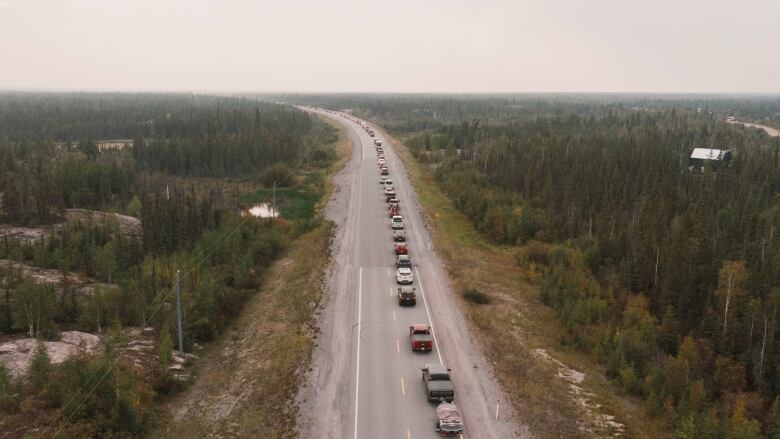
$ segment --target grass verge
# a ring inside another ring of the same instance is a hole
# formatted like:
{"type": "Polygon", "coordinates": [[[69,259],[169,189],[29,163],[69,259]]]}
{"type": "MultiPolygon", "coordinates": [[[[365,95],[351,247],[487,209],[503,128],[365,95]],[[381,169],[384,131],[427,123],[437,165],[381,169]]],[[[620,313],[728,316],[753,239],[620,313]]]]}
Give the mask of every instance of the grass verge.
{"type": "MultiPolygon", "coordinates": [[[[192,387],[166,404],[166,415],[159,422],[160,428],[151,436],[165,438],[198,437],[243,437],[288,438],[295,437],[297,408],[293,400],[304,371],[308,366],[314,345],[314,334],[310,326],[324,291],[323,279],[329,260],[329,245],[332,223],[323,220],[312,230],[303,234],[292,243],[286,255],[271,266],[262,289],[248,301],[242,313],[221,340],[207,347],[195,372],[197,377],[192,387]]],[[[339,158],[322,176],[320,198],[306,201],[315,212],[321,212],[333,189],[329,176],[335,174],[348,160],[350,146],[342,127],[335,125],[340,130],[336,148],[339,158]]]]}
{"type": "Polygon", "coordinates": [[[606,378],[604,369],[592,356],[561,345],[565,331],[559,323],[555,312],[542,304],[539,298],[539,273],[523,269],[517,265],[515,256],[518,249],[492,245],[477,232],[469,221],[437,187],[430,171],[414,159],[404,144],[385,133],[404,163],[423,210],[423,217],[432,235],[436,250],[443,260],[457,290],[462,292],[477,291],[484,295],[477,303],[467,297],[457,299],[470,325],[493,368],[500,385],[512,402],[520,422],[527,425],[534,436],[546,438],[573,437],[671,437],[671,428],[659,420],[647,417],[641,400],[622,393],[620,389],[606,378]]]}

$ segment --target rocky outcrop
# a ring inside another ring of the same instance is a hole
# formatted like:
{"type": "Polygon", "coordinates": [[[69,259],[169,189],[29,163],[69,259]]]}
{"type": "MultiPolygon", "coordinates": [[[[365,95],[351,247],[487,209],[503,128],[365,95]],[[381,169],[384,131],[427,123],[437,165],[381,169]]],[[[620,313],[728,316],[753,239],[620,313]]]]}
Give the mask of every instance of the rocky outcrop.
{"type": "Polygon", "coordinates": [[[140,238],[142,231],[141,221],[137,218],[130,216],[101,211],[95,211],[83,209],[66,209],[65,216],[69,223],[80,222],[96,225],[108,225],[115,221],[124,237],[131,237],[140,238]]]}
{"type": "Polygon", "coordinates": [[[95,289],[99,287],[103,291],[119,288],[116,284],[98,282],[90,278],[73,274],[64,277],[60,270],[36,267],[18,262],[5,259],[0,259],[0,286],[5,286],[5,280],[2,272],[10,269],[19,272],[24,276],[28,276],[35,282],[39,284],[53,286],[57,292],[61,292],[64,287],[63,282],[66,281],[72,290],[79,294],[85,295],[93,293],[95,289]]]}
{"type": "MultiPolygon", "coordinates": [[[[60,341],[44,341],[47,352],[53,364],[59,364],[78,352],[80,347],[88,353],[93,353],[100,341],[100,337],[93,334],[77,331],[65,331],[60,333],[60,341]]],[[[26,373],[32,360],[38,342],[31,337],[6,342],[0,345],[0,363],[8,369],[12,376],[18,377],[26,373]]]]}
{"type": "Polygon", "coordinates": [[[64,226],[64,223],[48,226],[36,227],[32,228],[22,227],[18,227],[7,225],[0,225],[0,239],[6,239],[20,241],[28,245],[32,245],[45,239],[50,236],[52,232],[61,230],[64,226]]]}
{"type": "MultiPolygon", "coordinates": [[[[158,367],[159,361],[159,357],[155,340],[155,333],[154,328],[149,327],[145,328],[129,328],[125,331],[126,343],[119,347],[120,357],[133,367],[141,376],[152,376],[149,372],[158,367]]],[[[177,381],[187,381],[190,377],[187,367],[196,357],[191,354],[174,351],[167,371],[171,378],[177,381]]]]}

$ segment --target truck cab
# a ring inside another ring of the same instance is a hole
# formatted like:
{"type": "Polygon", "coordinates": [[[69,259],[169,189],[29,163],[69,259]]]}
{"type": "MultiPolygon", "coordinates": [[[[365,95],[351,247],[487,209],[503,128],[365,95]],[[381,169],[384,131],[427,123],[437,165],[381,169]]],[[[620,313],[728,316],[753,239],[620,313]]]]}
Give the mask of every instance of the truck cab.
{"type": "Polygon", "coordinates": [[[422,368],[422,378],[427,398],[429,402],[439,402],[442,400],[449,402],[454,401],[454,387],[450,379],[450,369],[438,363],[431,363],[422,368]]]}
{"type": "Polygon", "coordinates": [[[423,324],[414,324],[409,327],[409,333],[411,348],[413,351],[430,352],[432,351],[433,344],[433,340],[430,326],[423,324]]]}
{"type": "Polygon", "coordinates": [[[403,306],[416,306],[416,289],[413,287],[399,287],[397,290],[398,305],[403,306]]]}

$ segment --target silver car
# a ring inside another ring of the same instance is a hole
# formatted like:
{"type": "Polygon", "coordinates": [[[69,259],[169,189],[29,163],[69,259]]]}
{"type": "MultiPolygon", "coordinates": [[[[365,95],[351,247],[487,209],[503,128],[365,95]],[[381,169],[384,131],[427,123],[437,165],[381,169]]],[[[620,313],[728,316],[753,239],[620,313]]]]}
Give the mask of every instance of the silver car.
{"type": "Polygon", "coordinates": [[[399,230],[404,229],[404,224],[402,216],[398,215],[396,215],[391,218],[391,228],[395,230],[399,230]]]}

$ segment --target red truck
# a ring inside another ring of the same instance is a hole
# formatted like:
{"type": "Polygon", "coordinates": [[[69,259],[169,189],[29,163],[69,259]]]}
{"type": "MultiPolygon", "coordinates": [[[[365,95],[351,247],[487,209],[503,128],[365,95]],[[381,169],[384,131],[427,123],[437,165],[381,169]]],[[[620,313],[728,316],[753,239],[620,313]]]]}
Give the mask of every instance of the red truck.
{"type": "Polygon", "coordinates": [[[433,340],[430,326],[423,324],[414,324],[409,327],[411,349],[414,351],[431,352],[433,345],[433,340]]]}
{"type": "Polygon", "coordinates": [[[408,253],[408,248],[405,242],[396,242],[394,246],[395,255],[407,255],[408,253]]]}

